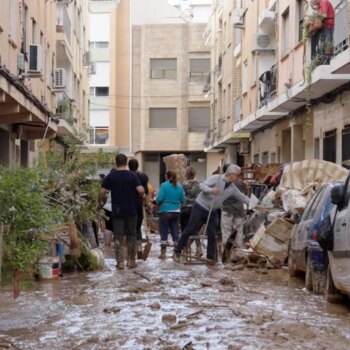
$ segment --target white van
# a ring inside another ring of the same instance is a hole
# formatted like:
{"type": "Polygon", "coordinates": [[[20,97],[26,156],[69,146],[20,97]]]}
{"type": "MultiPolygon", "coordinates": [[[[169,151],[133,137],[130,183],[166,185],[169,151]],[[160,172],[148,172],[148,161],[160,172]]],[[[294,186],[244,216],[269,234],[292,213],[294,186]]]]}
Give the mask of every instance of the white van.
{"type": "Polygon", "coordinates": [[[344,184],[338,184],[333,187],[331,191],[332,202],[337,206],[333,210],[332,214],[333,230],[333,249],[328,251],[328,256],[329,262],[327,271],[326,294],[327,300],[330,302],[336,302],[339,298],[341,293],[350,296],[350,174],[349,174],[344,184]]]}

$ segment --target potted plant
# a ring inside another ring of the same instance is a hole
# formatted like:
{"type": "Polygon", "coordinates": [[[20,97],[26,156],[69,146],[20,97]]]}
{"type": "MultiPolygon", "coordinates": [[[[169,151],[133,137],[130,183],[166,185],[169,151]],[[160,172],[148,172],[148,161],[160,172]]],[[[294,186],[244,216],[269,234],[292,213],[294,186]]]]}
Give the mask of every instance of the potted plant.
{"type": "Polygon", "coordinates": [[[305,22],[305,26],[306,32],[309,37],[313,35],[316,32],[323,27],[323,25],[324,15],[318,12],[315,12],[315,13],[307,17],[306,21],[305,22]]]}

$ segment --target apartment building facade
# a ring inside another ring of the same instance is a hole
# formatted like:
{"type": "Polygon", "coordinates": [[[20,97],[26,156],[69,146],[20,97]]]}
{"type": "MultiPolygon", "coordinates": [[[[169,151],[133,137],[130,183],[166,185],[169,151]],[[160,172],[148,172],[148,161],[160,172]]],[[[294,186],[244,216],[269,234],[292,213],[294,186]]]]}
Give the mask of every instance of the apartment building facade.
{"type": "Polygon", "coordinates": [[[110,144],[110,121],[111,117],[110,109],[115,105],[114,101],[116,96],[111,96],[110,91],[111,80],[114,81],[114,77],[110,73],[111,51],[110,47],[112,31],[111,14],[115,10],[118,5],[119,1],[115,0],[90,0],[90,14],[89,19],[90,23],[89,46],[89,50],[92,63],[92,67],[90,71],[89,85],[90,89],[90,123],[90,131],[89,144],[92,146],[109,148],[110,144]]]}
{"type": "Polygon", "coordinates": [[[242,75],[242,118],[234,124],[234,130],[238,132],[250,132],[250,162],[266,164],[268,163],[296,161],[306,159],[323,159],[340,164],[350,158],[349,137],[350,116],[348,112],[348,89],[350,80],[348,39],[350,31],[349,24],[349,1],[331,1],[335,9],[334,53],[329,65],[317,51],[321,38],[312,35],[308,38],[303,34],[305,23],[314,11],[309,2],[289,0],[283,1],[262,1],[255,0],[242,2],[241,11],[242,41],[241,45],[242,75]]]}
{"type": "Polygon", "coordinates": [[[203,91],[210,69],[210,52],[201,38],[206,24],[200,22],[202,18],[208,20],[210,12],[210,4],[206,5],[208,15],[204,16],[203,11],[195,11],[189,16],[180,9],[170,6],[166,0],[150,0],[146,2],[139,0],[121,0],[112,18],[112,30],[115,34],[115,39],[110,48],[115,58],[111,64],[111,76],[114,80],[109,90],[114,97],[115,108],[111,109],[110,143],[117,146],[120,151],[135,157],[139,160],[142,170],[148,174],[151,183],[158,188],[160,183],[164,181],[165,169],[163,157],[173,153],[184,153],[188,158],[190,164],[196,167],[198,178],[204,179],[209,171],[213,172],[219,163],[217,154],[206,156],[203,147],[205,131],[210,125],[210,105],[203,91]]]}
{"type": "Polygon", "coordinates": [[[21,0],[1,0],[0,23],[0,147],[0,164],[7,166],[18,164],[25,166],[30,165],[35,157],[39,139],[41,145],[47,140],[55,138],[59,141],[66,135],[75,135],[79,132],[83,132],[84,119],[87,115],[87,78],[81,57],[87,46],[86,24],[88,9],[85,1],[68,1],[46,2],[41,5],[37,2],[21,0]],[[62,102],[68,90],[68,101],[62,102]]]}
{"type": "Polygon", "coordinates": [[[242,29],[234,24],[239,24],[240,15],[236,10],[240,5],[240,1],[229,1],[215,0],[212,4],[212,10],[210,19],[203,35],[206,45],[210,48],[211,54],[211,72],[210,79],[205,86],[204,91],[206,93],[211,105],[211,124],[206,136],[205,144],[207,153],[216,152],[220,152],[227,163],[236,163],[240,165],[244,165],[247,154],[247,146],[249,135],[247,132],[234,132],[234,125],[235,121],[240,119],[242,107],[242,96],[241,71],[242,61],[240,57],[241,49],[241,41],[242,29]]]}

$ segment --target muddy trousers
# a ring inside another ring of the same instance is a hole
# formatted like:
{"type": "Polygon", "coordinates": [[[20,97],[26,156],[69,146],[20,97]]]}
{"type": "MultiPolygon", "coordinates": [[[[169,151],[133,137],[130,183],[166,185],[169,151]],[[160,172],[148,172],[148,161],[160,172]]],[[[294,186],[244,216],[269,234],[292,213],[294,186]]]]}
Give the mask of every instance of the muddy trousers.
{"type": "Polygon", "coordinates": [[[239,228],[243,221],[243,218],[237,217],[235,217],[232,213],[222,210],[221,215],[221,225],[222,239],[222,243],[223,247],[226,245],[227,241],[233,232],[236,231],[237,233],[235,238],[235,242],[238,247],[242,246],[243,242],[243,238],[239,233],[239,228]]]}
{"type": "Polygon", "coordinates": [[[136,233],[137,215],[134,216],[113,216],[114,241],[115,247],[115,253],[117,262],[120,261],[124,261],[124,255],[125,241],[124,237],[126,237],[127,247],[127,259],[135,259],[136,255],[136,233]]]}
{"type": "Polygon", "coordinates": [[[179,233],[179,217],[180,213],[178,212],[166,212],[162,213],[159,213],[159,228],[161,239],[161,244],[166,244],[167,242],[169,231],[170,231],[172,237],[173,243],[177,242],[179,233]]]}
{"type": "Polygon", "coordinates": [[[141,229],[143,218],[143,209],[142,205],[137,207],[137,216],[136,233],[136,239],[140,241],[142,240],[142,233],[141,229]]]}
{"type": "MultiPolygon", "coordinates": [[[[188,223],[179,240],[174,250],[176,254],[181,254],[190,236],[197,234],[202,225],[205,225],[208,217],[209,211],[200,206],[196,201],[193,205],[190,218],[188,223]]],[[[213,210],[210,216],[207,229],[208,242],[207,249],[207,258],[212,260],[216,260],[216,233],[218,222],[218,218],[217,211],[213,210]]]]}

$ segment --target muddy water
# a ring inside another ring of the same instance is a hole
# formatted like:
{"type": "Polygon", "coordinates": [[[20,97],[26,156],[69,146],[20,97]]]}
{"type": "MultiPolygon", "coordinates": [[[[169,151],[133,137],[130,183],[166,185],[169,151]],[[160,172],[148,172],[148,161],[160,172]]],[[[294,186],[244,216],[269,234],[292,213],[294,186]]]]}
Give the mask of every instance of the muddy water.
{"type": "Polygon", "coordinates": [[[22,293],[19,299],[12,301],[10,292],[0,293],[0,350],[6,339],[20,349],[162,349],[182,349],[187,345],[188,349],[311,349],[348,349],[350,342],[350,317],[349,308],[345,306],[329,307],[321,296],[314,296],[305,290],[299,280],[288,281],[287,270],[269,271],[267,275],[251,270],[233,272],[220,266],[210,267],[202,265],[178,265],[169,258],[162,263],[157,259],[158,247],[154,247],[148,260],[140,263],[136,270],[115,271],[113,259],[106,259],[106,269],[102,272],[65,276],[56,281],[39,283],[34,290],[22,293]]]}

